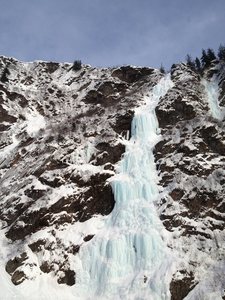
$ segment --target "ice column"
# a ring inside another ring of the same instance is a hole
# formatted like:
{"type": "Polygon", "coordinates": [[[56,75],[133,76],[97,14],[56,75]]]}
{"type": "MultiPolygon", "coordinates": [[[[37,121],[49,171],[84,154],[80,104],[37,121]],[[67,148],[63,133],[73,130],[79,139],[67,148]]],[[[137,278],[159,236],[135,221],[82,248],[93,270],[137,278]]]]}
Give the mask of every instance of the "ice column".
{"type": "Polygon", "coordinates": [[[80,265],[77,271],[77,279],[75,295],[84,299],[132,299],[165,300],[170,299],[169,287],[173,259],[170,252],[162,238],[163,226],[157,214],[154,204],[159,197],[158,180],[153,153],[153,148],[160,138],[157,119],[155,113],[155,108],[159,100],[173,85],[169,75],[165,75],[153,89],[150,95],[146,96],[144,105],[136,109],[132,125],[132,137],[127,143],[124,156],[120,163],[118,173],[111,181],[116,203],[113,211],[107,219],[103,230],[93,238],[92,242],[81,248],[80,255],[80,265]]]}

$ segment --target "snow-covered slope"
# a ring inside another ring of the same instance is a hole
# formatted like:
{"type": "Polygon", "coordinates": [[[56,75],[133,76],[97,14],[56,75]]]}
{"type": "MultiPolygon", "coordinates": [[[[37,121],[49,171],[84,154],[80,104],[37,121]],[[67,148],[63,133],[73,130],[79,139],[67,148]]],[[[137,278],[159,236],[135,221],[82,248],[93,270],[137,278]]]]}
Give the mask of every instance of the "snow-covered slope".
{"type": "Polygon", "coordinates": [[[189,299],[222,299],[225,286],[224,277],[225,235],[223,230],[225,218],[224,193],[224,157],[225,153],[224,136],[224,112],[225,74],[223,64],[215,63],[202,77],[183,64],[173,66],[170,77],[150,68],[125,67],[98,69],[85,65],[78,71],[73,71],[72,64],[44,62],[24,63],[10,58],[0,57],[0,209],[1,213],[0,250],[1,299],[170,299],[174,300],[189,299]]]}

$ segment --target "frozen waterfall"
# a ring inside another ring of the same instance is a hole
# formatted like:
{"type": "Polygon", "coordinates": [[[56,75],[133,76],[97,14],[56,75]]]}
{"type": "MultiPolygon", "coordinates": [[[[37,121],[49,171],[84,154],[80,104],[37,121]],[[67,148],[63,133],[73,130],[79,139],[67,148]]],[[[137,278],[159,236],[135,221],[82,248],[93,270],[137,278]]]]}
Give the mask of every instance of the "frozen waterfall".
{"type": "Polygon", "coordinates": [[[225,112],[224,108],[220,107],[218,99],[219,95],[219,88],[217,80],[216,80],[214,76],[211,81],[208,81],[204,79],[202,81],[205,88],[206,93],[209,106],[212,116],[220,121],[222,121],[225,115],[225,112]]]}
{"type": "Polygon", "coordinates": [[[145,104],[136,109],[132,125],[132,138],[127,142],[125,154],[118,167],[118,171],[111,181],[116,203],[111,215],[106,218],[103,228],[88,244],[83,246],[76,258],[76,271],[77,277],[73,292],[77,299],[132,299],[165,300],[170,299],[169,284],[172,274],[173,258],[164,240],[165,230],[157,214],[154,202],[159,198],[158,178],[154,161],[153,148],[160,138],[157,119],[155,113],[155,108],[159,100],[173,85],[169,75],[165,75],[145,99],[145,104]]]}

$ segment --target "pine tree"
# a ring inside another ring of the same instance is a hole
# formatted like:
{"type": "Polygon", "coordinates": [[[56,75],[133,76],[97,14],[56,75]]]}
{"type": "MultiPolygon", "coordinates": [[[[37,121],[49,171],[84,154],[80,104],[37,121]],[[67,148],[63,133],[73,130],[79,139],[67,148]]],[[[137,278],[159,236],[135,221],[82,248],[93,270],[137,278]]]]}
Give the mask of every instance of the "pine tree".
{"type": "Polygon", "coordinates": [[[220,44],[218,51],[218,58],[223,61],[225,61],[225,46],[221,45],[220,44]]]}
{"type": "Polygon", "coordinates": [[[210,61],[207,54],[206,53],[206,52],[203,48],[202,51],[201,62],[203,67],[208,67],[210,65],[210,61]]]}
{"type": "Polygon", "coordinates": [[[161,73],[165,74],[165,69],[161,63],[160,69],[159,69],[161,73]]]}
{"type": "Polygon", "coordinates": [[[196,57],[195,61],[195,65],[196,71],[200,73],[201,71],[201,63],[198,57],[196,57]]]}
{"type": "Polygon", "coordinates": [[[216,59],[216,56],[213,49],[209,48],[207,50],[207,55],[210,62],[211,62],[216,59]]]}
{"type": "Polygon", "coordinates": [[[193,60],[189,54],[187,54],[186,58],[187,66],[188,66],[193,70],[195,70],[195,64],[193,60]]]}
{"type": "Polygon", "coordinates": [[[82,65],[81,60],[75,60],[72,67],[73,70],[76,71],[80,70],[82,67],[82,65]]]}

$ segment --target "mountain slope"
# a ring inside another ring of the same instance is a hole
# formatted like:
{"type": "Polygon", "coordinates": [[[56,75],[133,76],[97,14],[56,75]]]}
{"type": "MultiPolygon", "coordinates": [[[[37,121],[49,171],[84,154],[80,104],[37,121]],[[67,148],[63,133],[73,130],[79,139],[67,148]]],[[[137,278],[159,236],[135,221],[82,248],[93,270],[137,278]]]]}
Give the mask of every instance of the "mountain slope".
{"type": "MultiPolygon", "coordinates": [[[[132,118],[134,123],[139,110],[144,106],[144,111],[155,110],[161,132],[154,148],[155,160],[158,172],[158,196],[154,200],[151,195],[145,199],[153,201],[158,217],[152,222],[158,224],[164,247],[173,257],[167,284],[167,291],[162,293],[157,284],[157,276],[151,278],[146,261],[137,268],[142,279],[122,281],[115,284],[113,299],[156,299],[159,292],[159,299],[222,299],[224,287],[224,223],[225,219],[224,200],[224,156],[225,152],[224,135],[224,114],[225,74],[223,64],[216,62],[201,76],[184,64],[174,65],[171,70],[171,84],[163,95],[157,89],[163,76],[158,70],[127,66],[118,68],[98,69],[83,65],[81,71],[74,71],[71,64],[44,62],[25,63],[1,56],[0,111],[0,166],[1,254],[1,276],[5,293],[9,299],[14,295],[23,299],[30,298],[36,290],[37,298],[68,299],[75,297],[88,298],[110,298],[112,285],[129,266],[137,264],[138,257],[143,257],[143,243],[138,251],[134,245],[132,262],[126,263],[121,258],[125,250],[131,251],[127,243],[116,253],[104,252],[103,248],[93,256],[95,247],[100,247],[99,241],[103,239],[107,224],[115,215],[129,212],[129,203],[118,208],[119,200],[114,183],[129,150],[139,143],[140,130],[135,140],[135,130],[131,128],[132,118]],[[91,255],[92,268],[97,277],[88,283],[84,280],[88,293],[80,295],[79,285],[81,265],[86,261],[85,255],[91,255]],[[114,269],[114,276],[105,275],[100,282],[97,266],[99,258],[106,262],[107,275],[114,269]],[[158,94],[158,104],[150,102],[158,94]],[[145,105],[146,99],[150,99],[149,106],[145,105]],[[145,292],[141,292],[141,285],[145,292]],[[113,268],[113,259],[116,264],[113,268]]],[[[133,155],[130,160],[132,176],[136,178],[142,168],[146,170],[140,182],[155,180],[149,166],[140,163],[133,168],[131,162],[136,159],[133,155]]],[[[105,247],[114,249],[113,241],[115,222],[108,230],[109,237],[105,236],[105,247]]],[[[135,224],[137,213],[142,206],[141,202],[134,207],[134,215],[130,215],[131,227],[135,224]]],[[[119,240],[127,235],[120,223],[118,234],[119,240]]],[[[131,181],[126,188],[130,193],[129,200],[134,194],[131,181]]],[[[140,212],[144,224],[135,229],[136,236],[140,227],[145,228],[144,213],[140,212]]],[[[148,260],[153,245],[146,248],[148,260]]],[[[151,135],[148,126],[144,139],[151,135]]],[[[120,185],[124,177],[118,177],[120,185]]]]}

